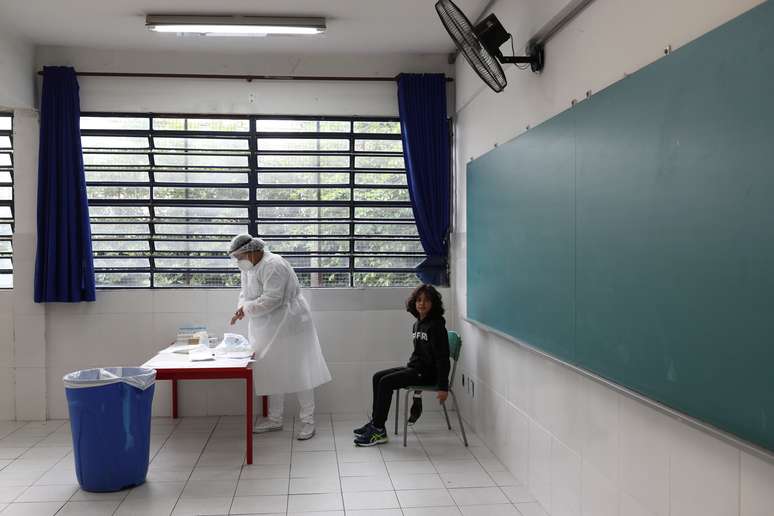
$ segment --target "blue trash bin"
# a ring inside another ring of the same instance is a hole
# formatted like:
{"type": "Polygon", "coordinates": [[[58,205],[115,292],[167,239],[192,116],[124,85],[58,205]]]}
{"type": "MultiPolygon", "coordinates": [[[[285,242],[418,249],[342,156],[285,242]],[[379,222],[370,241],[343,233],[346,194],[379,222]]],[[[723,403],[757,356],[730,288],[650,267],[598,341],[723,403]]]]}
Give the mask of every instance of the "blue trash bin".
{"type": "Polygon", "coordinates": [[[141,484],[145,481],[149,460],[151,409],[155,386],[155,370],[147,368],[113,367],[82,370],[64,376],[73,441],[75,466],[78,482],[83,490],[93,492],[112,492],[141,484]]]}

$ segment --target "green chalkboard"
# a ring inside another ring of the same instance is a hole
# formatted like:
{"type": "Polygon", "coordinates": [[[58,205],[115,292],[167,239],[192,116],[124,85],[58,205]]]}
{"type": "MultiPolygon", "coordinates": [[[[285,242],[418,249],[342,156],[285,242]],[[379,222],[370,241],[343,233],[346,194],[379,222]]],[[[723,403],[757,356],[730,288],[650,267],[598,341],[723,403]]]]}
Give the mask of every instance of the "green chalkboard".
{"type": "Polygon", "coordinates": [[[774,450],[774,29],[774,2],[769,1],[470,163],[467,171],[468,317],[758,445],[774,450]]]}

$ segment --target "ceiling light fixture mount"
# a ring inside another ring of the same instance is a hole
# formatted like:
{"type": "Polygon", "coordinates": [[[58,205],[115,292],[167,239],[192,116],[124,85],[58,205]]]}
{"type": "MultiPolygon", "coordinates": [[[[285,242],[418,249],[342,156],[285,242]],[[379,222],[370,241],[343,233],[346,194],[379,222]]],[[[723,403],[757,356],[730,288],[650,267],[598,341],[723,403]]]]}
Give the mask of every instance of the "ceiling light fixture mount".
{"type": "Polygon", "coordinates": [[[313,35],[325,33],[326,28],[326,19],[319,17],[282,17],[227,15],[208,16],[190,15],[146,15],[146,28],[154,32],[225,37],[260,37],[270,35],[313,35]]]}

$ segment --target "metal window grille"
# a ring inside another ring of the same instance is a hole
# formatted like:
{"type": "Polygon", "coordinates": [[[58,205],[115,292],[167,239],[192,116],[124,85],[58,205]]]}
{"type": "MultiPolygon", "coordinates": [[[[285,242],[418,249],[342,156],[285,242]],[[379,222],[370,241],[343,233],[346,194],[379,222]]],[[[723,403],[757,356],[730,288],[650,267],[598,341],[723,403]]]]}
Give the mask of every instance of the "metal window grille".
{"type": "Polygon", "coordinates": [[[239,276],[234,264],[225,256],[231,236],[244,231],[265,238],[271,250],[289,259],[304,286],[324,287],[411,286],[418,283],[413,269],[425,258],[410,205],[398,118],[374,117],[315,117],[110,113],[82,113],[81,132],[98,288],[158,288],[238,286],[239,276]]]}
{"type": "Polygon", "coordinates": [[[14,179],[13,166],[14,162],[13,155],[13,116],[9,113],[0,113],[0,288],[5,289],[13,288],[13,249],[12,238],[14,231],[14,196],[13,185],[14,179]]]}

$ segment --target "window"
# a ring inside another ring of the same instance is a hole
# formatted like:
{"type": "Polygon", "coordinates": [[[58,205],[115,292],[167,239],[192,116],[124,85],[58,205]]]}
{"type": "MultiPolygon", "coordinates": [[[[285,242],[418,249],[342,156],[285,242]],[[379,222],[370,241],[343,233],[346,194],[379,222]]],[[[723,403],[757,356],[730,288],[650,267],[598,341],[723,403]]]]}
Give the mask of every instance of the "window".
{"type": "Polygon", "coordinates": [[[12,239],[14,230],[13,161],[13,116],[8,113],[0,113],[0,288],[5,289],[13,288],[12,239]]]}
{"type": "Polygon", "coordinates": [[[240,278],[235,267],[225,255],[231,236],[243,231],[262,236],[271,249],[291,261],[303,285],[315,287],[410,286],[419,283],[412,269],[424,258],[409,200],[398,119],[390,118],[171,115],[84,113],[80,121],[88,192],[97,283],[98,287],[210,287],[237,286],[240,278]]]}

